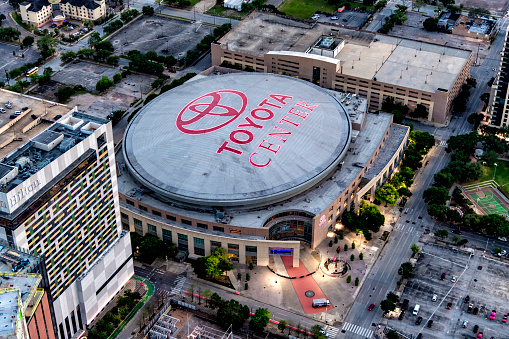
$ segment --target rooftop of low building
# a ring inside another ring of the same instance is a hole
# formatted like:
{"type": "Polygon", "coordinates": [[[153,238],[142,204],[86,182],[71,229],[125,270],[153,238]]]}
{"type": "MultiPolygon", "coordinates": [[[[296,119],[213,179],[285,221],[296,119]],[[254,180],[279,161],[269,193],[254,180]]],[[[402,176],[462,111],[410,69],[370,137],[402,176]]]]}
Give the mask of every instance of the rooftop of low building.
{"type": "Polygon", "coordinates": [[[372,79],[384,83],[416,89],[433,93],[437,90],[450,90],[462,70],[470,58],[471,51],[373,33],[345,28],[327,24],[299,22],[267,13],[254,12],[237,25],[219,41],[223,48],[260,57],[271,51],[287,51],[305,53],[322,36],[334,36],[345,41],[345,45],[335,58],[340,60],[342,74],[368,79],[372,79]]]}

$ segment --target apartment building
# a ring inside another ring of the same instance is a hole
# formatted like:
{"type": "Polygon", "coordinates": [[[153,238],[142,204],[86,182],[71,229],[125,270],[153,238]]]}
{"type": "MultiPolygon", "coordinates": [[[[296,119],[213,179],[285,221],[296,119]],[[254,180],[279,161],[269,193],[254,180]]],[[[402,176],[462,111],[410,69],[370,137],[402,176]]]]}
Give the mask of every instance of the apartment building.
{"type": "Polygon", "coordinates": [[[20,11],[23,22],[39,27],[49,22],[52,22],[58,25],[62,24],[67,19],[72,19],[84,21],[94,21],[103,17],[106,16],[106,7],[105,0],[56,0],[52,1],[42,0],[34,0],[32,1],[25,1],[20,4],[20,11]]]}
{"type": "Polygon", "coordinates": [[[508,29],[505,36],[504,47],[501,53],[500,68],[491,89],[490,102],[487,113],[487,119],[490,125],[496,127],[508,127],[509,105],[508,91],[509,81],[509,29],[508,29]]]}

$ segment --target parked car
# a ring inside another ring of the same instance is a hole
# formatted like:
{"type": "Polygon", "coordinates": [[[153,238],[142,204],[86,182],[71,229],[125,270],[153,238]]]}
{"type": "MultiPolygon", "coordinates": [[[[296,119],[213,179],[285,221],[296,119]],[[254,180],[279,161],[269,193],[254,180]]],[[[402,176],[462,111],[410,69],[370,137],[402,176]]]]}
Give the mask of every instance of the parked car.
{"type": "Polygon", "coordinates": [[[503,318],[502,322],[505,323],[507,322],[508,315],[507,314],[503,316],[503,318]]]}
{"type": "Polygon", "coordinates": [[[434,320],[429,320],[427,324],[427,327],[430,328],[432,327],[433,321],[434,320]]]}
{"type": "Polygon", "coordinates": [[[477,338],[483,338],[483,332],[479,332],[477,338]]]}
{"type": "Polygon", "coordinates": [[[437,294],[434,294],[432,298],[432,301],[435,302],[436,302],[438,297],[437,294]]]}
{"type": "Polygon", "coordinates": [[[473,333],[477,333],[477,332],[479,328],[478,324],[477,326],[476,324],[473,328],[473,333]]]}
{"type": "Polygon", "coordinates": [[[29,109],[29,107],[24,107],[20,110],[23,111],[25,111],[29,109]]]}
{"type": "Polygon", "coordinates": [[[415,338],[418,339],[422,339],[422,333],[419,333],[417,337],[415,338]]]}
{"type": "Polygon", "coordinates": [[[479,310],[478,307],[475,307],[473,310],[473,315],[477,315],[479,310]]]}
{"type": "Polygon", "coordinates": [[[490,317],[490,320],[494,320],[496,316],[496,312],[497,314],[496,310],[492,310],[490,317]]]}
{"type": "Polygon", "coordinates": [[[467,295],[464,300],[464,303],[468,303],[470,300],[470,299],[469,295],[467,295]]]}
{"type": "Polygon", "coordinates": [[[471,303],[470,303],[467,310],[467,313],[471,313],[474,305],[471,303]]]}
{"type": "Polygon", "coordinates": [[[5,109],[1,108],[0,109],[0,113],[6,113],[5,109]]]}
{"type": "Polygon", "coordinates": [[[15,111],[14,115],[15,114],[16,115],[20,115],[23,113],[20,111],[15,111]]]}
{"type": "Polygon", "coordinates": [[[451,280],[452,283],[455,283],[457,280],[457,276],[453,276],[451,280]]]}
{"type": "Polygon", "coordinates": [[[334,20],[338,20],[338,17],[334,16],[333,16],[329,19],[334,20]]]}
{"type": "Polygon", "coordinates": [[[421,316],[419,316],[416,321],[415,324],[416,325],[420,325],[423,319],[421,316]]]}
{"type": "Polygon", "coordinates": [[[17,116],[13,114],[12,114],[8,117],[11,119],[15,119],[17,116]]]}
{"type": "Polygon", "coordinates": [[[446,309],[449,309],[450,310],[452,306],[452,304],[453,303],[449,302],[446,307],[446,309]]]}
{"type": "Polygon", "coordinates": [[[13,108],[12,107],[12,106],[9,102],[5,104],[5,107],[9,109],[13,108]]]}
{"type": "Polygon", "coordinates": [[[440,276],[440,280],[444,280],[446,277],[446,273],[442,273],[441,278],[440,276]]]}
{"type": "Polygon", "coordinates": [[[468,324],[468,320],[465,320],[463,323],[463,328],[466,328],[468,324]]]}
{"type": "Polygon", "coordinates": [[[368,310],[368,311],[372,311],[374,309],[375,305],[375,303],[374,305],[373,303],[369,305],[368,310]]]}
{"type": "Polygon", "coordinates": [[[404,317],[405,313],[404,309],[403,312],[402,310],[398,318],[400,320],[402,320],[404,317]]]}
{"type": "Polygon", "coordinates": [[[498,240],[505,242],[507,242],[508,241],[506,237],[498,237],[498,240]]]}

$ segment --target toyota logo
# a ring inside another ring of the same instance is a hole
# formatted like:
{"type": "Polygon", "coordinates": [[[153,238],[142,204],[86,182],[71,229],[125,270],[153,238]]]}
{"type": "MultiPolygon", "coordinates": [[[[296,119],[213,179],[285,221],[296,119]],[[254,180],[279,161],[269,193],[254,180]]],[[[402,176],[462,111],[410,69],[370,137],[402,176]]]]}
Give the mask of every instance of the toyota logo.
{"type": "Polygon", "coordinates": [[[176,123],[177,128],[182,132],[186,134],[203,134],[215,131],[229,124],[238,118],[246,108],[248,100],[246,95],[240,91],[232,90],[218,90],[201,96],[188,103],[180,112],[177,118],[176,123]],[[234,103],[238,102],[240,107],[232,107],[221,103],[222,100],[230,103],[234,103]],[[218,119],[213,117],[223,117],[223,119],[218,119]]]}

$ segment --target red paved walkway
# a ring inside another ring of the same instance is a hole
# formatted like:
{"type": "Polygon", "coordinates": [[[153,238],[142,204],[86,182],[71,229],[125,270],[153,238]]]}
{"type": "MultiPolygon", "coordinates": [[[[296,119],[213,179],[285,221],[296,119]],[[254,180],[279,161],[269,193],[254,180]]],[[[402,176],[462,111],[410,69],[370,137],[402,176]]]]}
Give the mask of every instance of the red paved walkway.
{"type": "MultiPolygon", "coordinates": [[[[327,298],[311,275],[303,278],[290,279],[296,292],[305,314],[324,312],[326,307],[313,308],[312,303],[313,299],[327,298]],[[311,290],[316,294],[310,298],[305,296],[305,292],[311,290]]],[[[299,261],[299,267],[293,267],[293,256],[280,256],[290,277],[300,277],[309,274],[302,261],[299,261]]],[[[329,310],[335,306],[331,305],[326,308],[329,310]]]]}

